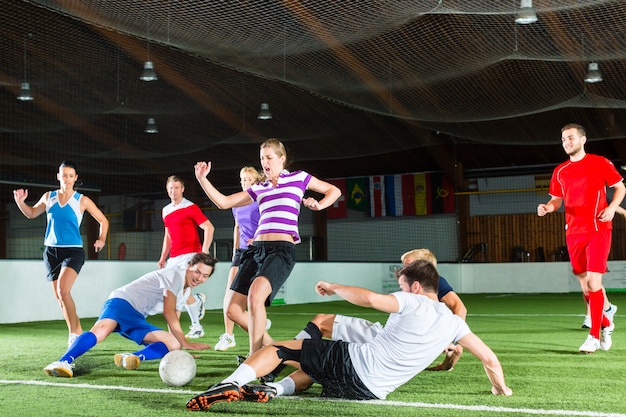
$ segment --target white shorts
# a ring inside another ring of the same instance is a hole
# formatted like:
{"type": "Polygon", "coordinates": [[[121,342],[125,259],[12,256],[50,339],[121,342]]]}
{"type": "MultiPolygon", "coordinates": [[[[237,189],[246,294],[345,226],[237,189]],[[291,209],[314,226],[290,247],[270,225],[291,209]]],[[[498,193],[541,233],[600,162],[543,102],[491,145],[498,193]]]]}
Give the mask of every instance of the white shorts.
{"type": "Polygon", "coordinates": [[[170,268],[172,267],[182,269],[187,269],[189,262],[196,254],[195,251],[191,253],[184,254],[171,258],[169,258],[166,263],[166,268],[170,268]]]}
{"type": "Polygon", "coordinates": [[[362,343],[372,341],[378,333],[382,330],[383,326],[378,322],[373,323],[365,319],[341,315],[336,315],[332,330],[332,340],[342,340],[348,342],[362,343]]]}

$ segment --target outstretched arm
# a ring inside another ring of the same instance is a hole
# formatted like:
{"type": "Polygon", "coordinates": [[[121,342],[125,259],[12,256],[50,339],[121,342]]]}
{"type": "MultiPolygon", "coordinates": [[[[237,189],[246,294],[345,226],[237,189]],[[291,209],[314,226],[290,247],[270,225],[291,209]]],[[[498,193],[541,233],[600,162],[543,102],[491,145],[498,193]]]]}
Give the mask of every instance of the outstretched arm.
{"type": "Polygon", "coordinates": [[[196,178],[207,196],[220,209],[226,209],[228,208],[244,206],[252,203],[252,200],[246,191],[242,191],[226,196],[217,190],[206,177],[209,173],[211,169],[211,162],[197,162],[194,167],[195,174],[196,178]]]}
{"type": "Polygon", "coordinates": [[[492,386],[491,392],[495,395],[503,395],[508,396],[512,395],[512,390],[506,385],[502,368],[500,362],[495,354],[479,337],[472,333],[469,333],[461,338],[458,343],[467,349],[472,354],[481,361],[492,386]]]}
{"type": "Polygon", "coordinates": [[[167,323],[170,332],[178,341],[183,349],[200,350],[211,349],[210,345],[202,343],[192,343],[187,340],[180,324],[179,315],[176,310],[176,304],[177,298],[169,289],[163,299],[163,315],[167,323]]]}
{"type": "Polygon", "coordinates": [[[323,281],[319,281],[316,285],[316,291],[321,295],[336,295],[353,304],[364,307],[369,307],[383,312],[392,313],[398,312],[399,308],[399,303],[396,297],[390,294],[381,294],[373,292],[364,288],[330,283],[323,281]]]}
{"type": "Polygon", "coordinates": [[[28,189],[18,189],[13,191],[14,199],[17,205],[20,210],[28,219],[32,219],[37,217],[45,212],[45,203],[47,200],[49,193],[50,192],[46,192],[35,205],[31,207],[25,203],[26,198],[28,198],[28,189]]]}

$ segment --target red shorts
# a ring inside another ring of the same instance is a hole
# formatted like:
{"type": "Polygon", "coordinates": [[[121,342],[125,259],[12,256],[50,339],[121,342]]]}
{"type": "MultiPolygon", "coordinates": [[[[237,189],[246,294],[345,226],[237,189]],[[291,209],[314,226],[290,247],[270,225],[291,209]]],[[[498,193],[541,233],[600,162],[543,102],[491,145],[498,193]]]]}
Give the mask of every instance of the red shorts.
{"type": "Polygon", "coordinates": [[[607,273],[607,266],[607,262],[611,246],[612,230],[608,229],[595,232],[576,234],[566,236],[566,241],[573,273],[577,275],[587,272],[607,273]]]}

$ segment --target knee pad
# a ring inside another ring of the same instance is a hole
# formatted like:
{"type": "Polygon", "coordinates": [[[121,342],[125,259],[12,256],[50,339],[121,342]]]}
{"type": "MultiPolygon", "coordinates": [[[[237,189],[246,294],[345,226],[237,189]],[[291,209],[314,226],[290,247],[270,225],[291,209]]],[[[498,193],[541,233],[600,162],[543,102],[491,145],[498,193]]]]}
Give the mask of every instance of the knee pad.
{"type": "Polygon", "coordinates": [[[300,363],[301,354],[301,350],[295,350],[284,347],[285,346],[276,345],[275,347],[278,349],[276,353],[279,358],[281,359],[281,363],[287,361],[294,361],[300,363]]]}

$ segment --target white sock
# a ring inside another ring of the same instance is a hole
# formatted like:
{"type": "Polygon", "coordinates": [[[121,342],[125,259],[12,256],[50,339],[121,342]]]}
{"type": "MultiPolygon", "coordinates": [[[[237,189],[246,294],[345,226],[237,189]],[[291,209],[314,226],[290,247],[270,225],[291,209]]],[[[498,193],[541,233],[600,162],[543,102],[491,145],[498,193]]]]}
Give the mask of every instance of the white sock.
{"type": "Polygon", "coordinates": [[[266,383],[271,386],[277,389],[277,396],[284,395],[291,395],[295,393],[295,383],[293,379],[288,376],[277,382],[266,383]]]}
{"type": "Polygon", "coordinates": [[[195,301],[191,304],[186,304],[186,309],[190,317],[191,322],[193,327],[194,326],[200,325],[198,318],[200,314],[199,307],[200,302],[194,295],[194,299],[195,301]]]}
{"type": "Polygon", "coordinates": [[[256,371],[250,366],[248,364],[242,363],[233,373],[221,382],[232,382],[236,383],[240,386],[244,385],[258,378],[256,376],[256,371]]]}

